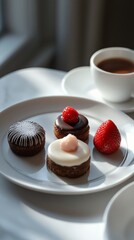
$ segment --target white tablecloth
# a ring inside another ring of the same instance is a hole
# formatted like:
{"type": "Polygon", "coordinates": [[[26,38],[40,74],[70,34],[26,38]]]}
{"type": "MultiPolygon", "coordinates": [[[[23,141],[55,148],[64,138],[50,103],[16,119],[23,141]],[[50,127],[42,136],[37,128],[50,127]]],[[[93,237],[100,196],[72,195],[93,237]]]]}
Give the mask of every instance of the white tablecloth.
{"type": "MultiPolygon", "coordinates": [[[[10,182],[0,175],[0,239],[3,240],[90,240],[104,240],[103,232],[104,228],[103,215],[106,207],[109,201],[114,194],[125,185],[134,180],[134,177],[123,183],[111,189],[96,193],[83,195],[73,196],[56,195],[36,192],[20,187],[10,182]]],[[[0,111],[11,105],[21,101],[42,96],[59,95],[64,95],[61,85],[61,81],[65,73],[60,71],[38,68],[31,68],[29,69],[19,70],[0,79],[0,111]]],[[[129,115],[134,118],[134,113],[130,113],[129,115]]]]}

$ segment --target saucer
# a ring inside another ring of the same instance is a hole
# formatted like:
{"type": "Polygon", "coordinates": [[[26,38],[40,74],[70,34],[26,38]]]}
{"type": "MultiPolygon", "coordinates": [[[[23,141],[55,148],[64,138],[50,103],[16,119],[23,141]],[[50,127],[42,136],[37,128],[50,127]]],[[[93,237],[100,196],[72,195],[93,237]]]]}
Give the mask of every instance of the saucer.
{"type": "Polygon", "coordinates": [[[131,97],[131,99],[125,102],[117,103],[109,102],[103,99],[99,91],[96,87],[91,75],[91,70],[89,66],[83,66],[81,67],[80,67],[73,69],[67,73],[64,77],[62,81],[62,87],[65,94],[73,96],[82,97],[89,98],[87,99],[98,101],[107,105],[113,108],[115,108],[124,112],[128,113],[134,111],[134,97],[131,97]]]}
{"type": "Polygon", "coordinates": [[[105,228],[104,231],[104,239],[115,240],[133,240],[134,238],[134,213],[133,209],[134,195],[134,182],[131,182],[116,193],[112,198],[108,204],[105,210],[104,217],[105,228]]]}

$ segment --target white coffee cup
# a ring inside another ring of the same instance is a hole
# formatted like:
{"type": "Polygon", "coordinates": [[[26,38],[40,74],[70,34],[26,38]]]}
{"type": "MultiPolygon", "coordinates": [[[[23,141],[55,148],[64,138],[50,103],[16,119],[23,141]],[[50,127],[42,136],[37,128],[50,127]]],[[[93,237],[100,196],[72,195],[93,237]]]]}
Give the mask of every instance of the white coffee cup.
{"type": "Polygon", "coordinates": [[[93,79],[97,88],[100,92],[103,98],[108,101],[115,102],[121,102],[129,100],[134,92],[134,69],[132,70],[131,68],[131,72],[127,72],[123,73],[123,72],[119,73],[115,72],[111,72],[103,69],[103,71],[98,65],[98,64],[105,60],[110,59],[125,59],[129,61],[134,65],[134,50],[126,48],[116,47],[112,47],[108,48],[105,48],[98,51],[93,54],[90,59],[91,72],[92,76],[93,79]]]}

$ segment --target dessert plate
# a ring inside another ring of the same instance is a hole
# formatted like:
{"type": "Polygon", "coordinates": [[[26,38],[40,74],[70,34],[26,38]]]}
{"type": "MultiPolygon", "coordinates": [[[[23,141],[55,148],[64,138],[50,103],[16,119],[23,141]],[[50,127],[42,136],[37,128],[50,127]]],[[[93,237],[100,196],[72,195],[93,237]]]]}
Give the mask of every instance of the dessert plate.
{"type": "Polygon", "coordinates": [[[26,188],[32,189],[37,191],[61,194],[82,194],[100,191],[114,186],[124,181],[133,175],[134,169],[133,159],[134,157],[134,150],[133,146],[134,138],[134,125],[133,120],[123,113],[98,102],[83,98],[64,96],[58,97],[48,97],[32,99],[12,106],[0,113],[0,168],[0,172],[11,181],[26,188]],[[53,125],[56,118],[68,104],[72,106],[80,113],[83,114],[88,118],[90,127],[90,135],[88,144],[89,144],[91,151],[91,163],[90,172],[79,178],[75,179],[60,178],[47,169],[46,158],[48,145],[56,138],[53,133],[53,125]],[[46,134],[46,142],[44,151],[32,157],[20,157],[14,154],[10,149],[7,140],[7,134],[9,126],[15,122],[28,119],[37,122],[44,127],[46,134]],[[100,124],[107,119],[112,119],[119,128],[121,133],[122,140],[120,149],[116,153],[109,155],[102,155],[94,148],[93,141],[93,137],[100,124]]]}
{"type": "Polygon", "coordinates": [[[133,240],[134,238],[134,213],[133,209],[134,197],[134,182],[133,182],[124,187],[118,192],[115,195],[110,201],[106,209],[104,214],[105,230],[105,239],[110,240],[133,240]]]}
{"type": "Polygon", "coordinates": [[[95,84],[92,78],[91,71],[89,66],[82,66],[84,67],[80,67],[73,69],[67,73],[64,77],[62,81],[62,85],[63,91],[67,94],[71,96],[84,97],[89,99],[98,101],[106,104],[111,107],[115,108],[124,112],[132,112],[134,109],[134,96],[132,96],[130,100],[125,102],[119,103],[115,103],[109,102],[103,99],[100,93],[95,86],[95,84]]]}

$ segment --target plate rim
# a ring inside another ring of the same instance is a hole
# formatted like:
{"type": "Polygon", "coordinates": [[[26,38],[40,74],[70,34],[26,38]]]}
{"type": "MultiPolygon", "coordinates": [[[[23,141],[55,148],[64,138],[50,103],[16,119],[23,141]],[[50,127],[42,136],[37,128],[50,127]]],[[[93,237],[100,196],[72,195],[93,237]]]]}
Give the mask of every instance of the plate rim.
{"type": "MultiPolygon", "coordinates": [[[[80,190],[82,191],[74,191],[73,185],[72,187],[71,185],[71,190],[64,191],[58,190],[45,189],[41,187],[37,189],[37,187],[32,187],[28,184],[24,184],[20,179],[18,180],[15,179],[11,176],[7,176],[7,174],[2,172],[0,168],[0,173],[10,180],[18,185],[34,190],[42,192],[52,193],[57,194],[65,194],[70,195],[68,194],[74,195],[90,193],[101,191],[115,186],[121,183],[129,178],[133,175],[133,171],[131,169],[131,174],[130,174],[129,169],[127,173],[127,169],[131,168],[128,165],[126,169],[127,174],[125,177],[116,183],[109,186],[106,186],[101,189],[86,189],[84,188],[80,190]]],[[[13,110],[11,109],[16,109],[16,107],[19,107],[24,105],[28,103],[31,104],[35,101],[38,102],[42,101],[43,100],[51,100],[55,101],[55,99],[58,99],[60,102],[62,98],[63,99],[65,100],[70,99],[80,100],[84,102],[91,102],[96,104],[103,105],[103,107],[106,107],[112,111],[118,112],[119,114],[124,115],[128,119],[133,121],[132,119],[125,114],[120,112],[119,111],[114,109],[114,110],[105,104],[93,100],[87,99],[80,97],[61,96],[60,96],[48,96],[46,97],[35,98],[33,99],[22,101],[24,102],[17,103],[3,110],[0,114],[0,116],[7,113],[7,112],[13,110]]]]}

